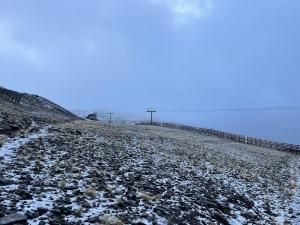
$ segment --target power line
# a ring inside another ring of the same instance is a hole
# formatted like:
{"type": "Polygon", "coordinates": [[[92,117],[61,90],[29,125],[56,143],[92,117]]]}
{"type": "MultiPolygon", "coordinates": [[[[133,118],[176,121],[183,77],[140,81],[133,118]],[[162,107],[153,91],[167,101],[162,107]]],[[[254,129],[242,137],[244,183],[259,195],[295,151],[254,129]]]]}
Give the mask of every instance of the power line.
{"type": "Polygon", "coordinates": [[[190,110],[181,109],[183,110],[159,110],[156,112],[165,113],[171,113],[190,112],[204,112],[202,113],[209,112],[239,112],[258,111],[285,111],[300,110],[300,106],[277,106],[275,107],[262,107],[244,108],[232,108],[208,109],[190,110]]]}
{"type": "MultiPolygon", "coordinates": [[[[239,108],[226,108],[206,109],[186,109],[166,110],[162,110],[149,109],[148,113],[151,110],[154,110],[158,113],[197,113],[197,112],[201,113],[220,112],[247,112],[266,111],[293,111],[300,110],[300,106],[275,106],[271,107],[259,107],[239,108]]],[[[145,111],[144,111],[120,111],[118,112],[111,113],[116,115],[121,114],[143,114],[145,113],[145,111]]]]}

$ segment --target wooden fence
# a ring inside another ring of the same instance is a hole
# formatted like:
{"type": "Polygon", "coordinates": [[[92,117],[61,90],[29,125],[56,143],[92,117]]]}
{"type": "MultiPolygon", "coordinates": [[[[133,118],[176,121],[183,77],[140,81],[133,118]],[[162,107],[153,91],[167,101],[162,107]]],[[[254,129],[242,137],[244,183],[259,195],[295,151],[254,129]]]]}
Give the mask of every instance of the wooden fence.
{"type": "MultiPolygon", "coordinates": [[[[204,135],[213,136],[224,139],[247,144],[252,145],[263,147],[276,150],[287,151],[300,154],[300,145],[289,144],[261,139],[257,138],[249,137],[241,135],[224,132],[212,129],[202,128],[193,127],[191,126],[181,125],[170,123],[164,123],[154,122],[153,125],[158,126],[166,127],[168,128],[184,130],[195,133],[203,134],[204,135]]],[[[138,123],[141,125],[149,125],[149,123],[138,123]]]]}

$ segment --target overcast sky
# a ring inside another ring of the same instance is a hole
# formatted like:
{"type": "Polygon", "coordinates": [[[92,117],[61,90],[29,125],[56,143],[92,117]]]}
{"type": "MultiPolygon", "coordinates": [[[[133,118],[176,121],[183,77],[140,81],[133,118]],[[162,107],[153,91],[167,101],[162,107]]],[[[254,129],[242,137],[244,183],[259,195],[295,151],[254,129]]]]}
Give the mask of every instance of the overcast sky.
{"type": "MultiPolygon", "coordinates": [[[[49,1],[31,0],[0,0],[0,85],[16,90],[42,95],[70,109],[91,110],[109,110],[123,112],[144,112],[150,105],[158,110],[176,110],[286,106],[300,105],[300,12],[300,0],[122,0],[53,0],[49,1]]],[[[160,119],[215,128],[228,131],[300,144],[300,111],[191,113],[156,113],[160,119]]]]}

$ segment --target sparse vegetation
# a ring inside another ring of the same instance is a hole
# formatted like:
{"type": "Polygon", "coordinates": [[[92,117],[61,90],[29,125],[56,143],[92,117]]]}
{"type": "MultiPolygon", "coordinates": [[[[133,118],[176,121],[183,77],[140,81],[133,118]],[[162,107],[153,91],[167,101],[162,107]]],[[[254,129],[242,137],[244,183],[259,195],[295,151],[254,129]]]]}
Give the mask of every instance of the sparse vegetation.
{"type": "Polygon", "coordinates": [[[67,184],[66,180],[62,179],[63,180],[58,181],[58,187],[61,189],[65,189],[67,184]]]}
{"type": "Polygon", "coordinates": [[[124,223],[119,219],[115,217],[108,215],[101,217],[101,219],[100,220],[103,225],[123,225],[124,223]]]}
{"type": "Polygon", "coordinates": [[[88,196],[95,198],[97,194],[96,190],[92,187],[88,187],[85,192],[88,196]]]}

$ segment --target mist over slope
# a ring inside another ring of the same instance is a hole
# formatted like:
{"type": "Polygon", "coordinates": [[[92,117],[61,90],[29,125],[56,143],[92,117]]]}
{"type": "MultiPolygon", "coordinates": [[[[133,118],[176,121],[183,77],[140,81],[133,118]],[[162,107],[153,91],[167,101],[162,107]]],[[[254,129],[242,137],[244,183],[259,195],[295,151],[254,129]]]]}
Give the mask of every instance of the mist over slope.
{"type": "MultiPolygon", "coordinates": [[[[149,120],[149,116],[146,112],[144,113],[131,113],[129,112],[127,113],[113,112],[112,117],[112,123],[117,124],[130,124],[138,122],[145,121],[149,120]]],[[[109,116],[108,112],[112,112],[108,110],[96,110],[92,111],[84,110],[71,110],[74,114],[80,117],[85,118],[91,113],[96,113],[97,115],[98,120],[102,122],[109,122],[110,117],[109,116]]]]}

